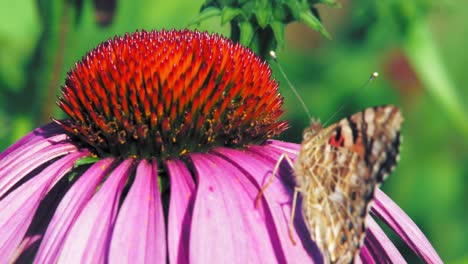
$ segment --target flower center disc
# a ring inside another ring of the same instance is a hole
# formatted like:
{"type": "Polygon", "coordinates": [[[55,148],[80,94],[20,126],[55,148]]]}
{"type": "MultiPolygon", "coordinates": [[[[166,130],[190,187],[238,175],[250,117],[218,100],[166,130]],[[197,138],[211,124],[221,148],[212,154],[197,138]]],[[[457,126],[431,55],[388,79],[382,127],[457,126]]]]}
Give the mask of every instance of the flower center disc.
{"type": "Polygon", "coordinates": [[[153,157],[163,158],[181,155],[190,152],[206,151],[215,146],[241,147],[250,144],[260,144],[286,129],[287,123],[277,120],[282,113],[283,98],[278,92],[278,83],[271,78],[271,71],[267,63],[263,62],[252,51],[221,36],[185,30],[186,31],[164,31],[138,32],[115,38],[102,43],[83,58],[68,75],[57,105],[71,118],[56,122],[73,135],[77,136],[97,151],[98,155],[129,156],[146,158],[153,157]]]}

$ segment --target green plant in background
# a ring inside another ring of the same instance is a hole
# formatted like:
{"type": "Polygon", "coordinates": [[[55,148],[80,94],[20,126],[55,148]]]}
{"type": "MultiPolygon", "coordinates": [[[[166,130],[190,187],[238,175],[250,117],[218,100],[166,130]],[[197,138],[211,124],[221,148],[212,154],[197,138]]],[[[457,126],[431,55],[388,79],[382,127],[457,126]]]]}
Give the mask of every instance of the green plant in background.
{"type": "Polygon", "coordinates": [[[443,2],[430,0],[406,1],[401,0],[397,1],[366,1],[364,14],[373,14],[377,22],[380,26],[385,25],[392,30],[400,40],[401,46],[411,65],[420,79],[424,87],[432,96],[435,101],[452,121],[454,125],[464,137],[466,143],[468,140],[468,121],[466,109],[462,104],[461,97],[458,95],[450,75],[444,66],[444,62],[441,58],[440,51],[435,43],[428,17],[431,10],[443,8],[443,2]]]}
{"type": "MultiPolygon", "coordinates": [[[[435,10],[445,10],[463,16],[437,1],[351,1],[352,7],[345,1],[230,1],[180,2],[140,0],[100,1],[45,1],[33,2],[24,0],[0,4],[1,23],[0,30],[0,120],[5,126],[0,133],[0,148],[4,149],[32,128],[44,123],[57,111],[53,108],[57,93],[66,73],[84,53],[105,39],[138,29],[169,28],[182,28],[190,23],[199,25],[199,29],[226,33],[230,31],[231,38],[249,46],[265,59],[270,49],[277,49],[287,71],[299,88],[308,87],[301,91],[309,102],[312,110],[326,118],[346,100],[346,110],[355,111],[367,106],[398,101],[403,106],[406,119],[404,130],[403,159],[397,170],[385,187],[395,199],[424,229],[444,260],[466,259],[468,231],[465,226],[468,219],[466,204],[468,197],[466,192],[468,125],[465,102],[468,94],[462,87],[468,80],[463,72],[452,80],[453,73],[465,67],[465,63],[447,62],[444,57],[450,51],[461,52],[467,40],[462,31],[446,41],[446,45],[437,46],[438,39],[431,18],[435,10]],[[384,79],[374,86],[381,86],[353,99],[349,91],[360,84],[375,67],[385,61],[384,55],[396,48],[407,59],[423,89],[411,103],[384,79]],[[303,23],[322,34],[313,43],[320,43],[308,52],[291,49],[295,42],[285,37],[290,29],[285,26],[295,21],[303,23]],[[337,9],[329,9],[325,6],[335,6],[341,2],[351,18],[337,28],[329,27],[329,21],[339,16],[330,13],[325,17],[323,11],[341,12],[337,9]],[[219,18],[230,27],[219,27],[219,18]],[[426,99],[424,91],[431,96],[426,99]],[[115,3],[106,6],[101,3],[115,3]]],[[[298,140],[302,129],[308,122],[300,109],[292,105],[287,111],[293,122],[294,139],[298,140]],[[302,120],[300,125],[293,120],[302,120]]],[[[461,19],[460,29],[468,28],[468,24],[461,19]]],[[[287,98],[287,106],[296,100],[287,98]]],[[[459,58],[467,57],[460,53],[459,58]]]]}
{"type": "Polygon", "coordinates": [[[191,23],[198,23],[215,16],[220,16],[222,24],[229,23],[230,27],[230,38],[252,49],[263,58],[267,59],[270,50],[275,50],[278,46],[282,47],[284,44],[284,36],[285,26],[290,23],[300,21],[329,38],[329,34],[321,23],[316,5],[319,4],[325,4],[329,6],[338,6],[337,2],[333,0],[305,1],[290,0],[288,1],[279,0],[269,1],[265,0],[247,1],[212,1],[210,0],[205,2],[201,9],[200,15],[191,23]]]}

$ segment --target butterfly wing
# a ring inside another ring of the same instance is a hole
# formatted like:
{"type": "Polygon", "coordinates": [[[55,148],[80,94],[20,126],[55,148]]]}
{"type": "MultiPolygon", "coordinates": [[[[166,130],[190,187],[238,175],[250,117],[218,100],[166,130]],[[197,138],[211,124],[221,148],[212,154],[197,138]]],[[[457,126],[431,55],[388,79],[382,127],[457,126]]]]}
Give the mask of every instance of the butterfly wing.
{"type": "Polygon", "coordinates": [[[302,214],[312,238],[322,251],[326,262],[341,263],[348,263],[352,261],[360,248],[365,234],[365,219],[376,188],[394,167],[398,159],[400,136],[400,129],[403,118],[398,108],[391,106],[382,106],[367,109],[342,120],[326,128],[321,129],[315,125],[305,131],[303,144],[295,165],[296,182],[303,198],[302,205],[302,214]]]}

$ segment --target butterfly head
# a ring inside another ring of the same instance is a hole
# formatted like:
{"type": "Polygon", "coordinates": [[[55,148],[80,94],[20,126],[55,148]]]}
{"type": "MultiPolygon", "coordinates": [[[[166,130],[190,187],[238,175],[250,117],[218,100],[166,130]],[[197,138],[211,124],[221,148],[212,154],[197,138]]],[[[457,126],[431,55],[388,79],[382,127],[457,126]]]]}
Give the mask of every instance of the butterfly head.
{"type": "Polygon", "coordinates": [[[303,140],[305,140],[309,139],[317,134],[317,132],[321,130],[323,127],[319,119],[312,118],[310,124],[310,126],[303,130],[303,140]]]}

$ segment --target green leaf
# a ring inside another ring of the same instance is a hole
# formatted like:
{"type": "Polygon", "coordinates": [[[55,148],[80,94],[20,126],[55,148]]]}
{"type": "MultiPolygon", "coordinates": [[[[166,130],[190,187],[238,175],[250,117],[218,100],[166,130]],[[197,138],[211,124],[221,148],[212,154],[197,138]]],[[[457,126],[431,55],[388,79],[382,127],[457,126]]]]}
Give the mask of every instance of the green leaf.
{"type": "Polygon", "coordinates": [[[248,22],[242,22],[239,24],[240,30],[240,37],[239,41],[242,45],[251,47],[250,46],[251,42],[254,35],[254,30],[252,26],[253,25],[248,22]]]}
{"type": "Polygon", "coordinates": [[[242,15],[242,10],[237,8],[224,7],[221,13],[221,24],[224,25],[224,24],[229,22],[235,18],[240,15],[242,15]]]}
{"type": "Polygon", "coordinates": [[[76,168],[83,165],[92,164],[100,160],[100,158],[91,156],[89,156],[77,160],[74,165],[74,168],[76,168]]]}
{"type": "Polygon", "coordinates": [[[284,25],[283,23],[278,21],[275,21],[270,24],[270,25],[272,29],[275,39],[278,44],[279,47],[283,47],[284,43],[284,25]]]}
{"type": "Polygon", "coordinates": [[[193,19],[188,25],[188,26],[192,26],[193,25],[198,24],[203,21],[212,17],[219,16],[222,14],[222,11],[219,9],[215,7],[208,7],[202,10],[198,16],[193,19]]]}
{"type": "Polygon", "coordinates": [[[161,177],[161,175],[160,175],[157,177],[159,189],[161,193],[163,193],[167,191],[169,189],[170,185],[169,177],[161,177]]]}
{"type": "Polygon", "coordinates": [[[272,9],[271,4],[267,1],[260,1],[262,2],[256,5],[255,12],[254,12],[257,19],[257,21],[261,28],[266,28],[270,22],[271,21],[272,13],[272,9]]]}
{"type": "Polygon", "coordinates": [[[331,36],[323,26],[319,20],[309,11],[303,11],[300,13],[300,17],[302,21],[310,27],[318,31],[327,38],[331,40],[331,36]]]}
{"type": "Polygon", "coordinates": [[[288,7],[291,14],[294,18],[294,19],[298,20],[300,17],[300,13],[304,8],[295,0],[285,0],[285,5],[288,7]]]}

